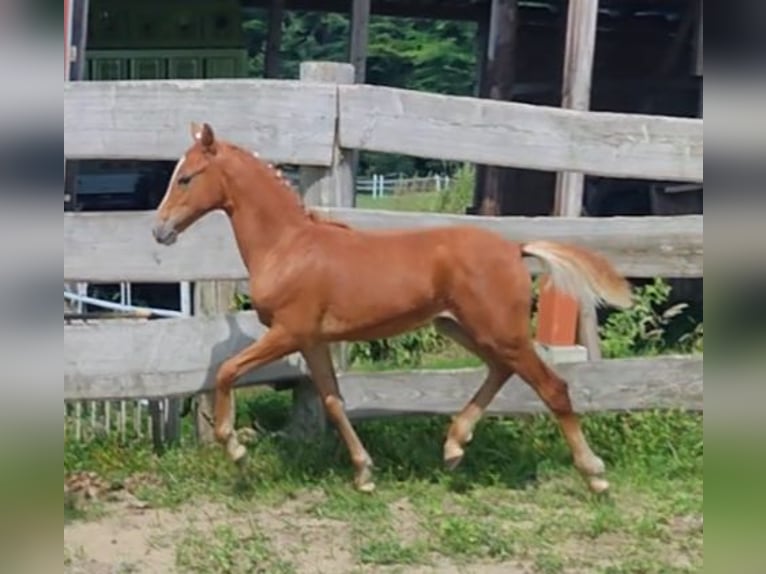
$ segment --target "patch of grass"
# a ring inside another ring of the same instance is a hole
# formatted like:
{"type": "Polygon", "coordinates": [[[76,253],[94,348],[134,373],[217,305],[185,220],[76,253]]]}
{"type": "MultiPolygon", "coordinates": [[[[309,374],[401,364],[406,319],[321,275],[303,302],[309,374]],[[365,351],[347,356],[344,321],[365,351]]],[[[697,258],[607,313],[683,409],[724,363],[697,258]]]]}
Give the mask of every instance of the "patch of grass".
{"type": "Polygon", "coordinates": [[[535,570],[540,574],[557,574],[564,571],[565,564],[563,558],[554,552],[544,551],[537,556],[534,561],[535,570]]]}
{"type": "Polygon", "coordinates": [[[387,532],[382,535],[367,536],[363,538],[357,551],[361,564],[394,565],[410,565],[427,563],[427,545],[420,540],[409,544],[404,542],[392,532],[387,532]]]}
{"type": "Polygon", "coordinates": [[[290,574],[296,571],[292,564],[276,556],[267,537],[251,524],[249,532],[244,534],[236,532],[234,528],[228,525],[217,526],[211,534],[204,534],[198,530],[189,530],[176,549],[176,564],[184,572],[204,574],[218,573],[237,574],[290,574]]]}
{"type": "Polygon", "coordinates": [[[432,531],[435,536],[435,542],[434,549],[443,555],[467,557],[486,557],[502,559],[515,555],[512,539],[505,533],[501,523],[492,517],[465,515],[463,516],[445,516],[432,522],[432,531]]]}
{"type": "Polygon", "coordinates": [[[443,194],[435,191],[410,193],[395,195],[388,195],[378,198],[374,198],[370,195],[357,195],[356,200],[356,207],[360,209],[368,209],[392,211],[402,211],[435,212],[440,211],[440,199],[443,194]]]}
{"type": "Polygon", "coordinates": [[[386,521],[391,517],[384,496],[378,496],[372,497],[367,494],[358,492],[343,485],[325,488],[326,498],[312,507],[311,512],[318,517],[361,523],[368,525],[378,522],[386,521]]]}
{"type": "MultiPolygon", "coordinates": [[[[177,506],[190,500],[224,501],[238,517],[302,497],[310,499],[299,511],[312,519],[340,521],[350,526],[352,554],[358,565],[409,565],[439,559],[473,564],[479,561],[519,561],[542,573],[564,571],[665,572],[699,571],[702,564],[702,529],[694,526],[703,514],[703,451],[702,416],[680,412],[584,415],[584,431],[594,450],[605,459],[612,489],[607,497],[592,496],[571,463],[571,455],[553,418],[544,415],[510,419],[484,418],[478,426],[461,467],[451,473],[443,469],[441,449],[449,417],[411,417],[394,420],[373,420],[356,423],[358,433],[374,460],[377,489],[371,496],[356,492],[351,485],[353,473],[346,449],[333,433],[307,443],[267,435],[249,447],[249,456],[242,469],[230,464],[220,448],[196,448],[187,442],[157,457],[147,444],[101,440],[84,446],[65,442],[65,470],[94,470],[109,482],[142,471],[160,479],[149,483],[136,495],[156,506],[177,506]],[[405,510],[394,510],[401,501],[406,501],[405,510]],[[401,518],[410,522],[402,531],[401,518]]],[[[269,572],[290,571],[278,562],[266,539],[256,534],[222,530],[202,540],[191,531],[178,548],[179,561],[198,561],[211,571],[236,571],[237,564],[276,563],[269,572]]],[[[260,421],[261,408],[277,418],[286,414],[271,393],[257,393],[237,402],[245,415],[260,421]]]]}

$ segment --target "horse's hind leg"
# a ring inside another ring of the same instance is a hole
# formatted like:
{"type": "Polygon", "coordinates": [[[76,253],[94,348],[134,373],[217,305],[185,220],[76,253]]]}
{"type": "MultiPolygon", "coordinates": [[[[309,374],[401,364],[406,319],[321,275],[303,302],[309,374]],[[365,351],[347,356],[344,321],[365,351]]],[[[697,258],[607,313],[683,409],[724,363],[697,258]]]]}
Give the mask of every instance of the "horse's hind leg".
{"type": "Polygon", "coordinates": [[[434,325],[437,331],[443,335],[450,338],[483,360],[488,365],[488,373],[484,382],[467,404],[452,420],[444,445],[444,461],[448,468],[455,469],[464,456],[464,447],[472,438],[474,428],[490,403],[512,373],[510,369],[493,359],[485,352],[481,350],[475,341],[459,323],[449,317],[440,317],[434,320],[434,325]]]}
{"type": "Polygon", "coordinates": [[[593,453],[582,431],[579,419],[573,410],[566,382],[550,369],[538,355],[529,340],[513,348],[507,349],[505,354],[514,371],[532,387],[557,418],[564,436],[572,452],[575,466],[582,475],[593,492],[603,492],[609,488],[609,483],[603,476],[605,469],[603,461],[593,453]]]}

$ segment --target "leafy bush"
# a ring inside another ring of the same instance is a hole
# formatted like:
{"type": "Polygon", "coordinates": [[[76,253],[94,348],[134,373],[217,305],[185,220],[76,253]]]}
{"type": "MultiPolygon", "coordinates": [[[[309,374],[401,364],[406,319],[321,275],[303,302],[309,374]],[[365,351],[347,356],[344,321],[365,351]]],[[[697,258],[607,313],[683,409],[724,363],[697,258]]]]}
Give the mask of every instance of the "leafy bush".
{"type": "Polygon", "coordinates": [[[453,343],[438,333],[432,325],[391,338],[368,341],[353,342],[349,347],[349,364],[370,363],[384,363],[389,366],[397,368],[402,367],[416,367],[421,365],[423,356],[428,353],[438,353],[453,343]]]}
{"type": "Polygon", "coordinates": [[[473,165],[469,164],[464,164],[454,174],[447,189],[438,195],[437,202],[436,211],[446,213],[464,214],[467,207],[471,204],[473,199],[475,171],[473,165]]]}
{"type": "Polygon", "coordinates": [[[670,285],[660,278],[656,278],[653,283],[634,289],[634,303],[630,308],[613,312],[607,318],[600,330],[602,352],[605,358],[658,355],[664,353],[680,353],[703,352],[703,329],[702,322],[688,330],[675,341],[669,341],[668,330],[674,320],[690,320],[682,314],[688,306],[685,302],[667,307],[671,289],[670,285]]]}

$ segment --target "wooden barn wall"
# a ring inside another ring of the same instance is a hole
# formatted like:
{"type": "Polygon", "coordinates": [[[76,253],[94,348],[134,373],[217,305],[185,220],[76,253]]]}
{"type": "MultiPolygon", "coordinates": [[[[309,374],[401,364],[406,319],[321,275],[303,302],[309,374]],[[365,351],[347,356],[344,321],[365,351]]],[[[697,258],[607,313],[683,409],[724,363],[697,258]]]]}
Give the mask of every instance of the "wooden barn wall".
{"type": "MultiPolygon", "coordinates": [[[[693,77],[691,42],[684,48],[673,79],[660,81],[651,110],[642,109],[650,94],[650,87],[659,83],[656,77],[659,64],[666,58],[680,21],[665,23],[656,18],[643,18],[614,23],[600,18],[594,67],[592,110],[632,113],[645,112],[673,116],[695,117],[698,106],[698,80],[693,77]]],[[[565,12],[558,24],[536,22],[522,11],[522,24],[518,33],[516,78],[518,94],[513,100],[533,104],[559,106],[561,99],[561,83],[564,47],[565,12]],[[528,86],[542,87],[531,92],[528,86]]],[[[503,199],[502,214],[532,216],[549,215],[553,208],[556,173],[519,169],[512,169],[511,188],[503,199]]],[[[629,180],[607,180],[589,178],[589,184],[607,185],[624,196],[618,205],[604,206],[607,202],[595,197],[593,207],[604,209],[603,215],[614,215],[618,211],[629,213],[648,213],[652,205],[649,194],[649,182],[629,180]]]]}

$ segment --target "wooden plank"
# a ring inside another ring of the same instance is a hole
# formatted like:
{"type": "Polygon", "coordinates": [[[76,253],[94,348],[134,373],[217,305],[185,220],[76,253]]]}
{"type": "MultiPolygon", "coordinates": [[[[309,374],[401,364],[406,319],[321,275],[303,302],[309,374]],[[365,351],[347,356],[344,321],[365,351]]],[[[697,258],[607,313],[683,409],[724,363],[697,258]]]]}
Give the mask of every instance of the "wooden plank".
{"type": "MultiPolygon", "coordinates": [[[[590,361],[555,365],[555,370],[568,382],[573,404],[577,412],[630,411],[682,408],[697,411],[703,411],[703,361],[701,357],[667,357],[590,361]]],[[[376,417],[422,414],[453,414],[459,411],[480,385],[485,371],[481,368],[450,371],[417,371],[402,373],[349,373],[342,376],[340,384],[350,418],[357,419],[376,417]]],[[[487,410],[488,415],[510,415],[548,412],[541,400],[522,380],[515,376],[500,391],[487,410]]]]}
{"type": "MultiPolygon", "coordinates": [[[[566,47],[564,57],[564,71],[562,85],[562,108],[585,111],[590,108],[591,84],[595,50],[599,0],[569,0],[566,41],[566,47]]],[[[582,172],[564,172],[557,174],[556,203],[555,211],[556,215],[579,216],[582,209],[584,186],[584,176],[582,172]]]]}
{"type": "MultiPolygon", "coordinates": [[[[201,281],[194,284],[195,293],[194,302],[194,316],[210,316],[229,313],[232,311],[231,307],[238,289],[239,281],[201,281]]],[[[194,399],[194,414],[196,439],[199,444],[211,444],[215,443],[214,429],[211,423],[214,417],[215,391],[210,391],[196,395],[194,399]]],[[[231,393],[231,404],[232,412],[235,412],[235,393],[231,393]]]]}
{"type": "Polygon", "coordinates": [[[340,142],[343,147],[429,158],[552,171],[577,171],[604,176],[703,182],[703,121],[699,119],[602,112],[586,112],[526,104],[433,94],[395,88],[356,85],[339,87],[340,124],[340,142]]]}
{"type": "MultiPolygon", "coordinates": [[[[459,216],[449,214],[393,212],[343,208],[315,208],[320,212],[363,229],[426,228],[441,225],[473,225],[493,230],[511,240],[545,239],[570,242],[595,249],[610,259],[621,272],[631,277],[703,277],[703,215],[664,217],[552,218],[459,216]]],[[[151,236],[153,212],[112,212],[108,213],[64,213],[64,281],[110,282],[123,280],[137,282],[167,282],[247,278],[247,273],[238,253],[228,219],[220,212],[209,214],[185,232],[172,247],[158,245],[151,236]]]]}
{"type": "MultiPolygon", "coordinates": [[[[489,26],[482,79],[480,86],[480,96],[494,100],[512,101],[515,78],[515,65],[518,23],[518,0],[492,0],[490,4],[489,26]]],[[[499,215],[504,214],[508,196],[516,191],[513,187],[514,173],[506,168],[492,165],[476,165],[476,195],[481,198],[477,205],[478,213],[484,215],[499,215]]]]}
{"type": "Polygon", "coordinates": [[[695,0],[699,2],[699,7],[696,30],[694,41],[694,49],[693,74],[700,77],[704,76],[704,47],[703,38],[704,16],[703,0],[695,0]]]}
{"type": "MultiPolygon", "coordinates": [[[[253,312],[241,312],[234,314],[149,321],[112,321],[101,323],[74,325],[65,325],[64,334],[65,365],[64,370],[64,399],[102,399],[161,398],[195,393],[213,387],[216,371],[222,362],[260,336],[264,329],[253,312]]],[[[304,375],[300,355],[292,355],[281,361],[275,362],[246,376],[249,383],[258,383],[294,380],[304,375]]]]}
{"type": "MultiPolygon", "coordinates": [[[[354,189],[351,163],[338,145],[337,132],[333,132],[333,162],[328,168],[312,167],[302,167],[300,171],[301,190],[306,206],[335,206],[354,207],[354,189]]],[[[306,438],[320,434],[328,429],[325,410],[321,398],[310,380],[303,380],[293,390],[293,399],[291,415],[286,429],[288,434],[297,437],[306,438]]],[[[354,67],[350,64],[327,62],[302,62],[300,68],[300,79],[305,82],[330,82],[336,84],[352,84],[355,79],[354,67]]],[[[336,358],[340,357],[341,369],[345,365],[344,356],[345,346],[341,343],[330,345],[336,358]]]]}
{"type": "Polygon", "coordinates": [[[190,146],[189,125],[190,121],[208,121],[223,138],[257,151],[264,157],[276,163],[291,163],[309,165],[329,165],[332,159],[332,148],[337,110],[337,94],[333,85],[308,85],[296,81],[282,80],[217,79],[213,80],[168,80],[66,83],[64,89],[64,154],[67,159],[94,158],[163,159],[176,160],[190,146]]]}
{"type": "Polygon", "coordinates": [[[361,84],[365,83],[366,75],[366,65],[368,53],[371,0],[352,0],[351,5],[351,31],[349,45],[349,59],[354,68],[354,74],[353,83],[361,84]]]}
{"type": "MultiPolygon", "coordinates": [[[[599,0],[569,0],[562,91],[562,109],[588,110],[590,106],[591,84],[595,50],[599,0]]],[[[601,359],[596,316],[594,309],[580,307],[578,301],[570,296],[544,285],[545,296],[541,296],[539,307],[537,339],[543,343],[569,345],[578,341],[586,346],[591,359],[601,359]],[[556,341],[556,334],[567,332],[563,340],[556,341]]],[[[582,214],[585,175],[581,172],[559,172],[556,179],[554,214],[559,216],[578,217],[582,214]]]]}
{"type": "MultiPolygon", "coordinates": [[[[326,167],[302,167],[300,171],[301,186],[301,192],[307,205],[316,206],[338,206],[353,207],[353,197],[354,189],[350,163],[341,149],[337,145],[337,139],[333,130],[333,137],[332,162],[326,167]]],[[[301,80],[308,83],[313,82],[321,82],[337,84],[349,84],[354,82],[354,70],[352,65],[332,62],[302,62],[300,68],[301,80]]]]}
{"type": "Polygon", "coordinates": [[[266,78],[278,78],[280,75],[280,53],[282,38],[282,30],[285,7],[285,0],[271,0],[268,12],[268,26],[264,64],[264,74],[266,78]]]}
{"type": "MultiPolygon", "coordinates": [[[[580,412],[684,408],[696,411],[703,411],[703,360],[701,356],[665,356],[650,358],[615,359],[557,364],[552,367],[568,382],[574,406],[580,412]]],[[[197,392],[213,383],[205,378],[208,369],[187,358],[173,360],[171,345],[151,349],[152,337],[134,337],[124,329],[118,339],[135,353],[122,355],[122,367],[113,361],[110,366],[96,355],[103,348],[93,336],[88,342],[81,333],[78,343],[89,346],[80,369],[74,370],[71,361],[65,365],[64,400],[120,398],[127,399],[197,392]],[[156,361],[159,354],[166,358],[163,371],[137,367],[141,359],[156,361]],[[95,374],[96,368],[113,374],[95,374]]],[[[342,373],[339,382],[350,417],[361,418],[415,414],[452,414],[460,409],[480,385],[485,373],[484,369],[362,373],[342,373]]],[[[487,411],[491,415],[547,412],[537,395],[515,376],[500,392],[487,411]]],[[[288,361],[275,363],[237,381],[236,387],[300,379],[305,368],[294,356],[288,361]]],[[[65,330],[65,348],[75,338],[65,330]]],[[[193,331],[183,341],[190,342],[200,331],[193,331]]],[[[193,320],[161,320],[165,323],[193,320]]],[[[166,334],[174,329],[163,328],[166,334]]],[[[134,326],[128,330],[137,333],[134,326]]],[[[113,334],[109,340],[117,340],[113,334]]]]}

